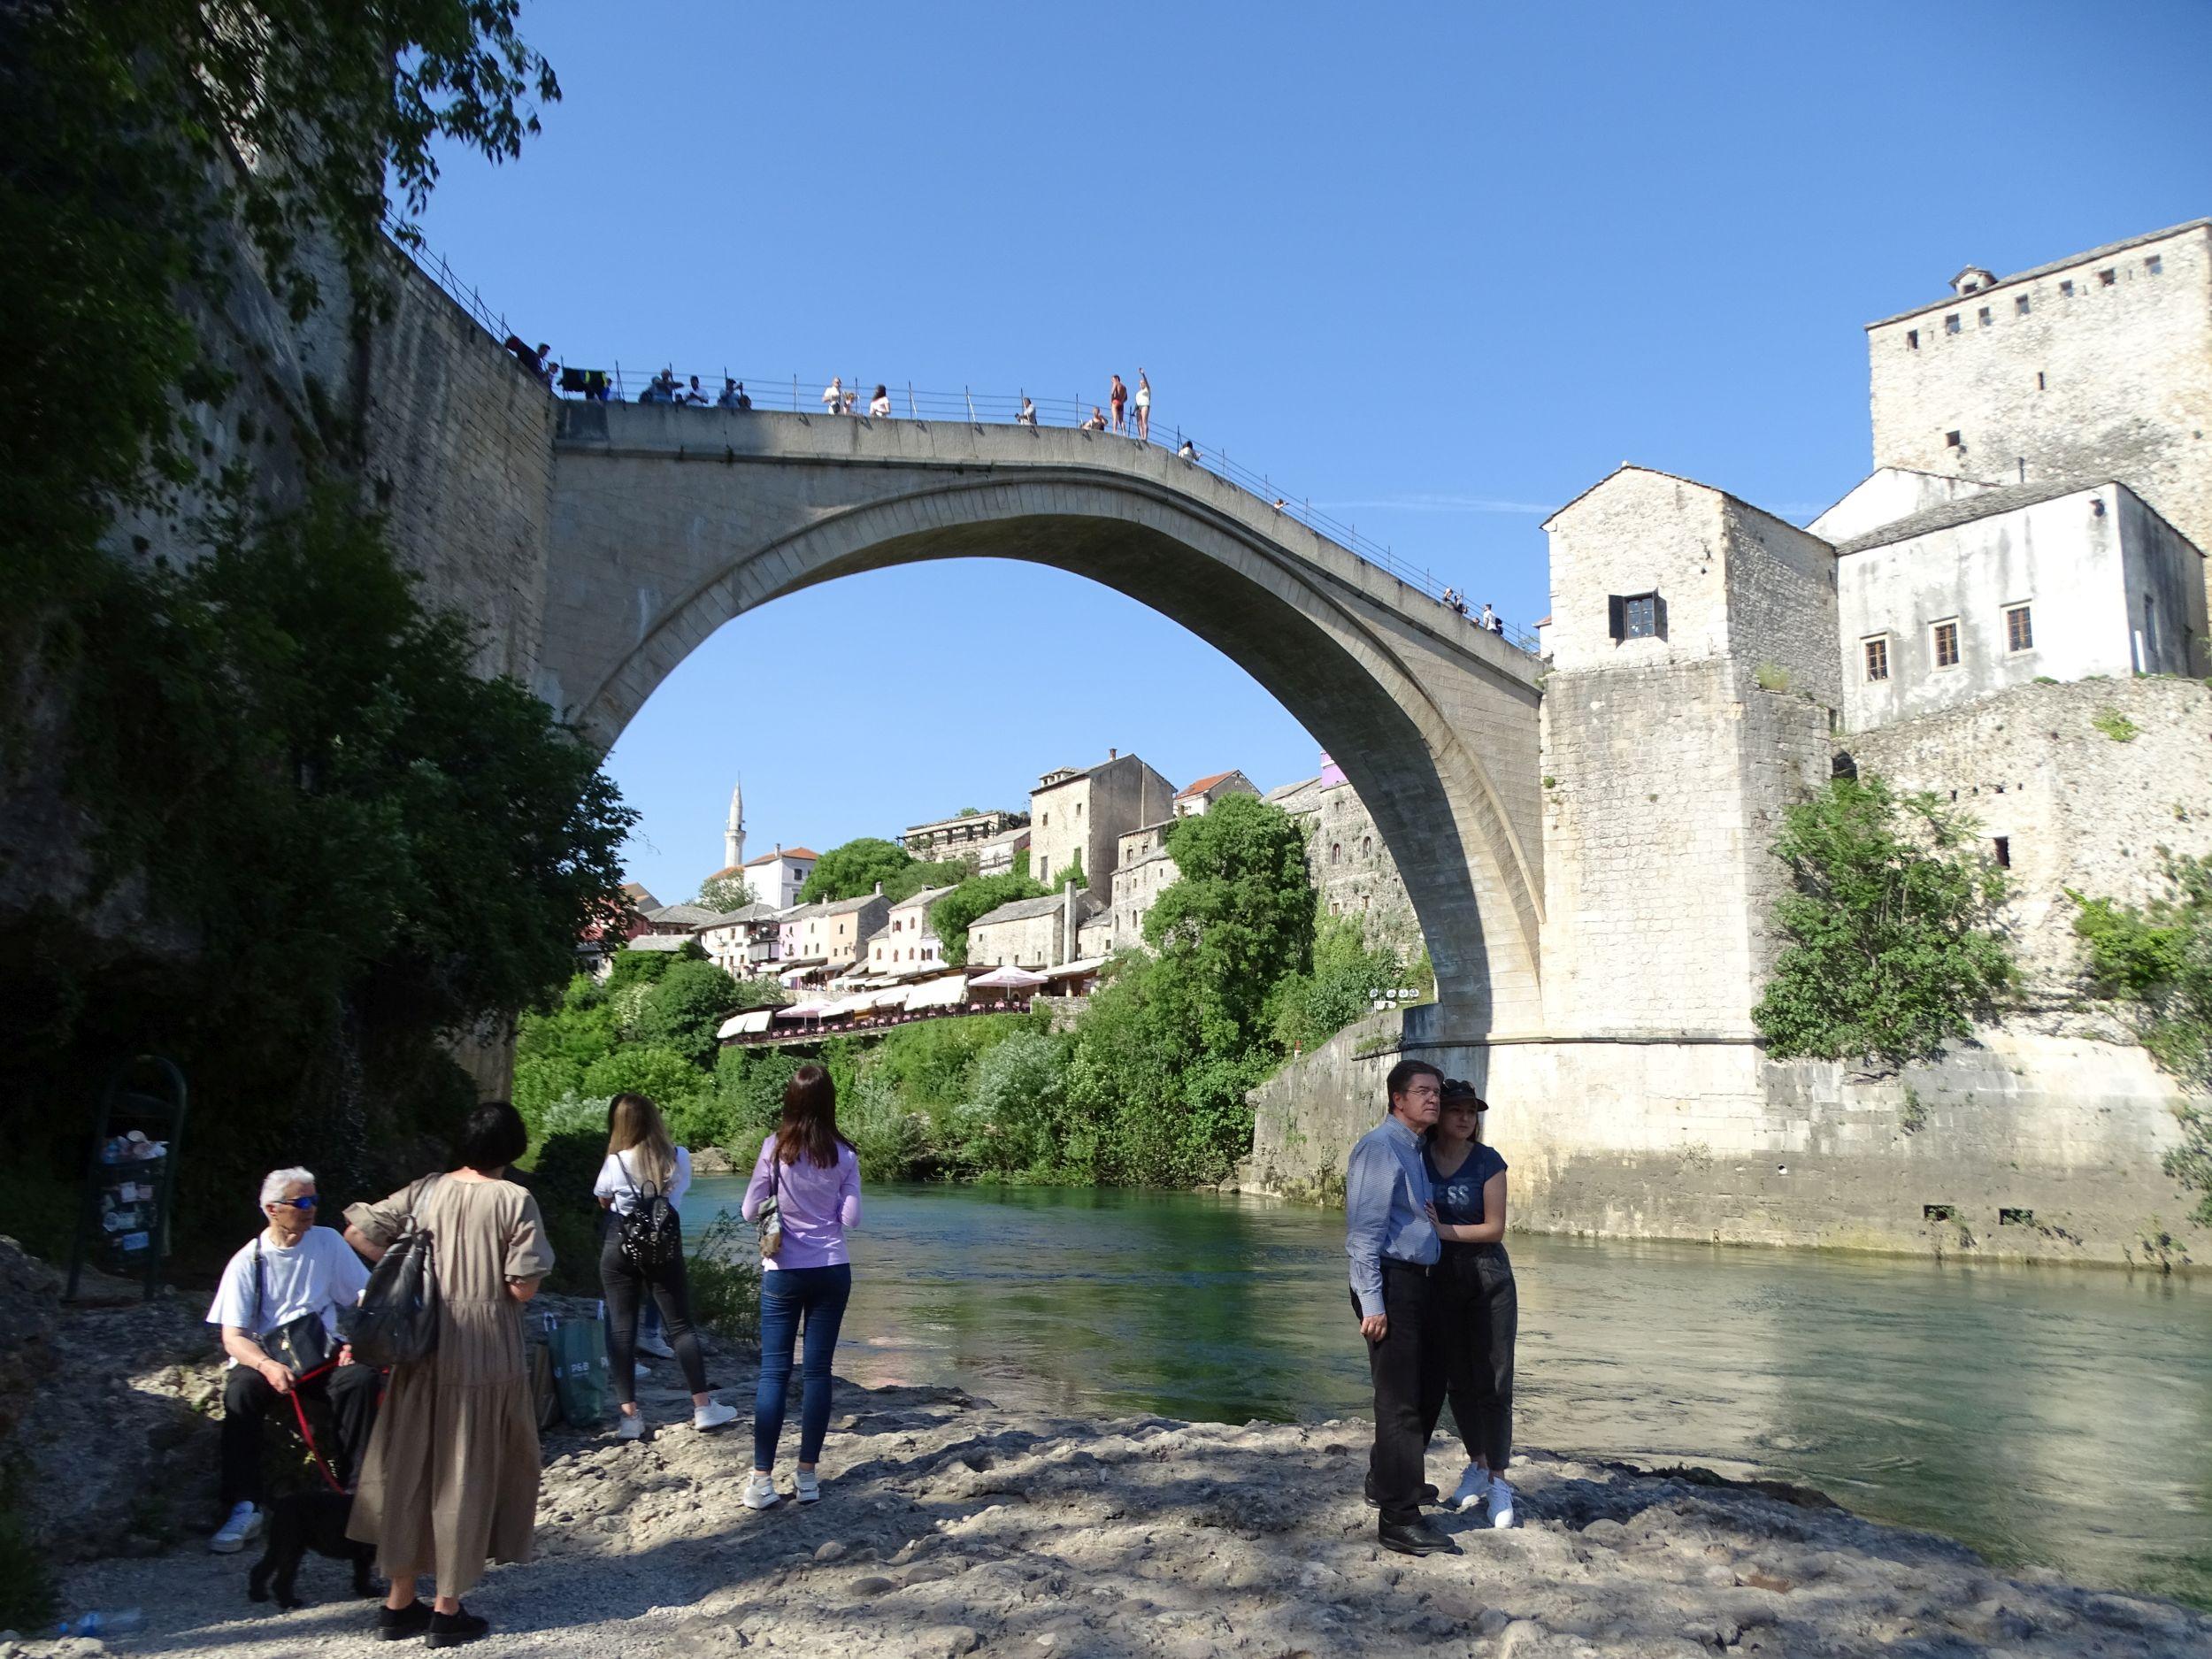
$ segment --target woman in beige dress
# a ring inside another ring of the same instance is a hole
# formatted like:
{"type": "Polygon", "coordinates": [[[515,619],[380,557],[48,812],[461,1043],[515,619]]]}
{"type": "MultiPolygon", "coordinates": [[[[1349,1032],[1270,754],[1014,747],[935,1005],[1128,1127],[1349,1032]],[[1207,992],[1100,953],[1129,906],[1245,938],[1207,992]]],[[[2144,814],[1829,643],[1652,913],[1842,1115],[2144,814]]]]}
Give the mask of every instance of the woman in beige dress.
{"type": "Polygon", "coordinates": [[[377,1545],[379,1563],[391,1583],[375,1633],[386,1640],[426,1634],[430,1647],[457,1646],[486,1634],[488,1621],[464,1610],[460,1597],[480,1578],[488,1557],[504,1563],[529,1560],[540,1474],[539,1441],[525,1361],[521,1313],[553,1263],[535,1198],[503,1175],[526,1146],[526,1130],[511,1104],[480,1105],[465,1123],[457,1170],[418,1182],[381,1202],[349,1208],[347,1238],[373,1261],[399,1239],[410,1215],[432,1234],[441,1306],[437,1349],[421,1362],[393,1367],[378,1424],[368,1447],[349,1526],[351,1538],[377,1545]],[[416,1577],[434,1575],[434,1604],[427,1607],[415,1597],[416,1577]]]}

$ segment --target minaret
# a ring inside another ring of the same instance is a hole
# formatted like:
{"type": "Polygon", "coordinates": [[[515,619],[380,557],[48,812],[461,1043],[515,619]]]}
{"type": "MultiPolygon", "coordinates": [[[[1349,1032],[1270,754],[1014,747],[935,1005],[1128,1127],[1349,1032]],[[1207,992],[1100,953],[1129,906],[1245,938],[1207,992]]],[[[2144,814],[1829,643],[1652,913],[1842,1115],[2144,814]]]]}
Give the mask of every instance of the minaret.
{"type": "Polygon", "coordinates": [[[745,832],[742,807],[741,781],[733,787],[726,832],[726,865],[733,869],[742,865],[745,832]]]}

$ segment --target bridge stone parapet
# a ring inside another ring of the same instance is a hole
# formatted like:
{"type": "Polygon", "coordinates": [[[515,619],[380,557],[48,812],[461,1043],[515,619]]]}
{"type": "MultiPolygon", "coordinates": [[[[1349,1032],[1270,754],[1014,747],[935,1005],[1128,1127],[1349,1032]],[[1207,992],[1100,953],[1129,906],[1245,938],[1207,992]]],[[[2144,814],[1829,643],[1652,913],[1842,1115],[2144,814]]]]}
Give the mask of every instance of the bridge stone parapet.
{"type": "Polygon", "coordinates": [[[995,556],[1045,564],[1102,581],[1180,623],[1241,664],[1328,749],[1367,803],[1407,882],[1438,974],[1440,1014],[1460,1035],[1533,1029],[1540,1023],[1537,944],[1543,893],[1538,786],[1538,660],[1242,489],[1163,449],[1110,434],[1058,428],[631,404],[559,404],[536,688],[596,741],[610,746],[657,686],[715,629],[757,605],[838,576],[931,558],[995,556]]]}

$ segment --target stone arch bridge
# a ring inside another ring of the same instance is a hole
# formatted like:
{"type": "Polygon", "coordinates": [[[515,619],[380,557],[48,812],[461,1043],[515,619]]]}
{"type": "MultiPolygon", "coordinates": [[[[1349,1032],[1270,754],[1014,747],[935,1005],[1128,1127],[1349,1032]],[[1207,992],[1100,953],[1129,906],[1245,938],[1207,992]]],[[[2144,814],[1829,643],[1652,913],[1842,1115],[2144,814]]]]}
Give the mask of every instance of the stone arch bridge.
{"type": "Polygon", "coordinates": [[[1537,660],[1240,488],[1155,446],[1069,428],[569,402],[557,405],[536,689],[599,743],[610,747],[657,686],[716,628],[774,598],[846,574],[933,558],[998,556],[1048,565],[1104,583],[1179,622],[1246,669],[1329,750],[1358,791],[1396,861],[1421,921],[1438,979],[1437,1035],[1462,1041],[1540,1029],[1538,940],[1541,907],[1537,660]]]}

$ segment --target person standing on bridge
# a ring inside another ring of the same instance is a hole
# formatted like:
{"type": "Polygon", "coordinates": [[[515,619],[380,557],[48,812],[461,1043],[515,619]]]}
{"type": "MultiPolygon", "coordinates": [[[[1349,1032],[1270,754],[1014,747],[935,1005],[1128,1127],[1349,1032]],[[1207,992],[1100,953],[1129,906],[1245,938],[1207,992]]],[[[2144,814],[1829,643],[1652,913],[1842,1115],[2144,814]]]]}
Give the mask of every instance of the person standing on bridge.
{"type": "Polygon", "coordinates": [[[1110,376],[1110,402],[1111,411],[1111,431],[1120,434],[1125,430],[1125,411],[1129,390],[1117,372],[1110,376]]]}
{"type": "Polygon", "coordinates": [[[1139,371],[1139,378],[1133,402],[1137,436],[1141,442],[1148,442],[1148,418],[1151,401],[1151,390],[1145,371],[1141,365],[1139,371]]]}
{"type": "Polygon", "coordinates": [[[695,374],[689,377],[689,385],[682,398],[687,406],[707,407],[710,400],[701,385],[699,377],[695,374]]]}
{"type": "Polygon", "coordinates": [[[1490,603],[1486,602],[1478,618],[1478,626],[1486,631],[1493,630],[1496,620],[1495,614],[1490,603]]]}
{"type": "Polygon", "coordinates": [[[1017,417],[1017,424],[1035,427],[1038,424],[1037,411],[1033,402],[1025,394],[1021,401],[1021,406],[1017,417]]]}
{"type": "Polygon", "coordinates": [[[892,413],[892,406],[887,386],[879,382],[876,388],[868,407],[868,414],[871,419],[889,419],[892,413]]]}
{"type": "Polygon", "coordinates": [[[820,400],[832,414],[844,414],[848,407],[841,376],[836,376],[825,390],[820,400]]]}
{"type": "Polygon", "coordinates": [[[1445,1393],[1448,1358],[1433,1277],[1441,1248],[1430,1208],[1433,1194],[1423,1156],[1423,1136],[1437,1122],[1444,1079],[1434,1065],[1409,1058],[1393,1067],[1386,1081],[1388,1115],[1353,1147],[1347,1173],[1346,1220],[1353,1310],[1365,1342],[1374,1391],[1374,1439],[1366,1482],[1366,1500],[1379,1510],[1378,1542],[1387,1550],[1416,1555],[1453,1552],[1456,1546],[1423,1517],[1420,1506],[1438,1494],[1425,1480],[1426,1440],[1445,1393]]]}
{"type": "Polygon", "coordinates": [[[1107,418],[1099,407],[1094,405],[1089,418],[1081,424],[1080,430],[1087,432],[1096,432],[1107,430],[1107,418]]]}
{"type": "Polygon", "coordinates": [[[725,386],[717,400],[717,406],[726,410],[749,410],[751,406],[750,399],[745,393],[742,383],[726,376],[725,386]]]}

